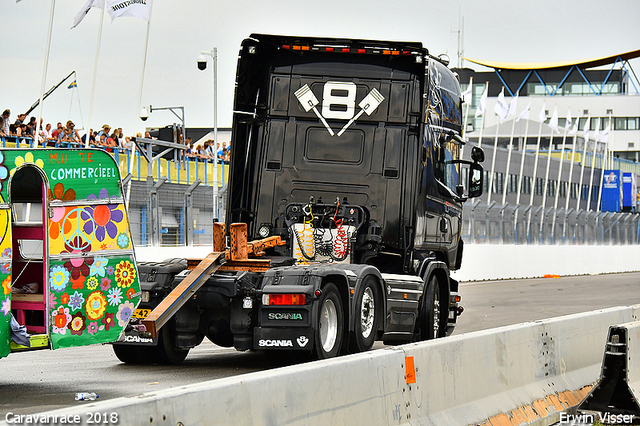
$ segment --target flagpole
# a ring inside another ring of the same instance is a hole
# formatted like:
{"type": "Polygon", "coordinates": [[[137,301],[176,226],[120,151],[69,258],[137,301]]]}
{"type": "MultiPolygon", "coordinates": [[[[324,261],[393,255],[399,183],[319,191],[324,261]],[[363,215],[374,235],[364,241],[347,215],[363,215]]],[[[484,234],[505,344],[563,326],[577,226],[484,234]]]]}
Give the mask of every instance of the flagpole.
{"type": "MultiPolygon", "coordinates": [[[[510,168],[511,161],[512,155],[512,145],[514,137],[515,127],[516,121],[516,117],[515,105],[513,112],[514,114],[511,134],[508,147],[508,153],[506,167],[505,178],[505,182],[509,182],[510,168]]],[[[502,205],[505,205],[506,201],[507,192],[507,188],[503,188],[503,192],[502,205]]],[[[516,99],[511,101],[515,103],[518,98],[518,93],[516,93],[516,99]]]]}
{"type": "MultiPolygon", "coordinates": [[[[469,111],[471,103],[472,102],[465,102],[466,104],[466,108],[461,131],[461,136],[463,140],[465,136],[469,111]]],[[[471,92],[470,99],[474,98],[473,97],[473,77],[471,76],[470,78],[468,90],[471,92]]],[[[460,149],[460,158],[464,157],[463,156],[464,150],[464,145],[462,145],[460,149]]]]}
{"type": "MultiPolygon", "coordinates": [[[[569,210],[569,204],[571,189],[571,183],[573,170],[575,162],[575,158],[577,141],[577,129],[579,121],[579,115],[576,117],[575,132],[573,135],[572,152],[570,167],[569,174],[569,179],[568,184],[569,194],[566,198],[565,203],[565,210],[569,210]]],[[[573,133],[573,128],[571,132],[573,133]]],[[[578,193],[579,195],[579,190],[578,193]]]]}
{"type": "MultiPolygon", "coordinates": [[[[585,164],[587,160],[586,155],[588,147],[588,134],[589,136],[588,128],[590,121],[590,116],[587,116],[587,120],[584,127],[583,131],[583,135],[584,145],[581,156],[581,168],[579,184],[579,194],[576,209],[580,210],[581,197],[584,172],[585,164]]],[[[589,211],[588,210],[588,199],[587,204],[585,210],[589,211]]]]}
{"type": "Polygon", "coordinates": [[[543,233],[544,220],[546,215],[546,205],[547,193],[549,186],[549,179],[551,159],[552,148],[554,136],[554,131],[555,130],[551,129],[547,157],[547,163],[546,168],[544,185],[542,202],[543,214],[541,218],[540,227],[540,241],[542,241],[544,236],[543,233]]]}
{"type": "MultiPolygon", "coordinates": [[[[613,170],[613,154],[611,151],[611,158],[608,162],[609,152],[610,152],[609,148],[608,137],[608,133],[606,136],[608,140],[604,141],[601,133],[599,138],[605,143],[604,150],[603,166],[602,169],[603,170],[602,175],[604,178],[605,167],[613,170]]],[[[597,211],[600,211],[602,194],[603,190],[603,177],[600,180],[600,189],[598,193],[597,211]]],[[[610,117],[608,122],[607,129],[611,122],[611,118],[610,117]]],[[[620,186],[623,183],[619,182],[620,186]]]]}
{"type": "MultiPolygon", "coordinates": [[[[138,124],[137,115],[141,110],[144,78],[146,67],[150,26],[150,21],[153,3],[150,3],[149,18],[147,24],[145,41],[139,89],[137,109],[136,112],[136,117],[134,130],[134,134],[137,134],[138,124]]],[[[129,154],[130,157],[129,162],[129,174],[133,174],[134,167],[135,153],[137,150],[136,144],[134,144],[129,154]]],[[[129,207],[129,203],[132,183],[132,179],[130,179],[127,185],[125,201],[127,209],[129,207]]]]}
{"type": "Polygon", "coordinates": [[[92,84],[90,100],[90,106],[87,127],[85,146],[87,149],[90,145],[90,137],[93,108],[97,75],[99,56],[101,41],[105,9],[106,5],[103,1],[99,25],[99,32],[97,41],[92,84]]]}
{"type": "Polygon", "coordinates": [[[40,98],[38,108],[36,124],[33,137],[34,143],[34,147],[38,147],[39,131],[41,125],[40,121],[41,121],[46,80],[50,50],[51,42],[52,29],[54,16],[55,6],[55,0],[51,0],[50,14],[46,46],[41,85],[40,94],[40,98]]]}
{"type": "MultiPolygon", "coordinates": [[[[484,107],[485,112],[484,110],[482,113],[482,117],[480,131],[478,142],[478,147],[481,147],[482,143],[483,132],[485,120],[486,111],[486,104],[484,107]]],[[[485,90],[482,96],[483,98],[486,93],[488,96],[488,89],[489,81],[485,82],[485,90]]],[[[482,103],[482,98],[481,100],[482,103]]]]}
{"type": "MultiPolygon", "coordinates": [[[[593,183],[594,172],[597,147],[597,138],[594,138],[594,144],[592,160],[591,171],[590,182],[588,196],[587,206],[587,210],[592,210],[591,207],[591,202],[593,183]]],[[[597,121],[597,126],[599,126],[600,117],[597,121]]]]}
{"type": "MultiPolygon", "coordinates": [[[[519,177],[518,192],[516,198],[516,205],[519,205],[521,196],[523,180],[524,167],[527,141],[528,131],[530,121],[528,117],[525,128],[524,141],[522,149],[521,162],[519,172],[520,179],[519,177]]],[[[530,104],[529,106],[526,108],[530,108],[530,104]]]]}
{"type": "Polygon", "coordinates": [[[534,162],[532,189],[530,197],[530,207],[527,226],[527,231],[530,233],[533,205],[535,193],[535,189],[537,178],[537,172],[539,160],[540,147],[541,143],[541,136],[544,122],[546,119],[546,101],[543,105],[541,113],[539,118],[541,119],[540,123],[539,132],[536,145],[536,150],[534,162]]]}
{"type": "Polygon", "coordinates": [[[559,201],[560,185],[562,175],[562,171],[564,162],[564,151],[566,147],[566,139],[568,130],[565,123],[564,133],[562,143],[560,162],[557,179],[558,185],[558,189],[556,192],[554,203],[554,209],[556,209],[559,201]]]}
{"type": "MultiPolygon", "coordinates": [[[[500,125],[500,121],[503,119],[500,116],[498,122],[496,126],[496,132],[494,140],[491,169],[489,176],[489,185],[487,199],[487,204],[489,204],[491,200],[491,196],[493,191],[493,187],[495,170],[495,165],[497,153],[497,145],[500,125]]],[[[504,92],[504,86],[503,86],[501,94],[505,93],[504,92]]],[[[484,114],[483,117],[484,119],[484,114]]]]}

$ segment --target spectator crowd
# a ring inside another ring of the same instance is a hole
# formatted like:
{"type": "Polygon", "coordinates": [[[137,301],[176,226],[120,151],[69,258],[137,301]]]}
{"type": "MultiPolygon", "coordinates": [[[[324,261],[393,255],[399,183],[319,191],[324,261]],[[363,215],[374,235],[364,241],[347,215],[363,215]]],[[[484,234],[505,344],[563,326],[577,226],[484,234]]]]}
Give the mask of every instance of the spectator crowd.
{"type": "MultiPolygon", "coordinates": [[[[111,153],[115,149],[122,151],[135,149],[135,145],[131,136],[124,136],[122,128],[113,129],[108,125],[103,125],[101,129],[95,131],[91,129],[81,137],[72,120],[68,120],[65,124],[59,121],[53,130],[50,122],[43,126],[43,118],[40,119],[40,125],[36,126],[36,117],[32,117],[26,122],[26,114],[18,114],[17,119],[11,124],[11,110],[5,109],[0,117],[0,140],[24,143],[25,139],[33,141],[37,140],[37,146],[62,147],[82,147],[86,145],[86,138],[89,134],[89,146],[103,149],[111,153]]],[[[185,157],[211,161],[217,160],[219,164],[229,164],[230,152],[226,142],[216,144],[211,138],[202,144],[195,144],[188,137],[185,142],[186,148],[185,157]]],[[[150,132],[145,132],[145,138],[152,139],[150,132]]],[[[143,134],[139,133],[135,136],[141,138],[143,134]]]]}

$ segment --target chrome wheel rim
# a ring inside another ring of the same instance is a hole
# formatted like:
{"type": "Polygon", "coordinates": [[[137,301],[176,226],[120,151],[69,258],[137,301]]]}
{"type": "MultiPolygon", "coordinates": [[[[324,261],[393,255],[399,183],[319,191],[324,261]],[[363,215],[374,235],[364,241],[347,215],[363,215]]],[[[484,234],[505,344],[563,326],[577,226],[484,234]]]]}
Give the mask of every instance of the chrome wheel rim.
{"type": "Polygon", "coordinates": [[[367,287],[364,292],[362,297],[361,310],[361,333],[364,338],[368,338],[371,334],[373,330],[373,326],[375,318],[375,301],[371,287],[367,287]]]}
{"type": "Polygon", "coordinates": [[[338,318],[336,306],[331,299],[326,299],[323,304],[321,309],[319,327],[320,340],[322,347],[325,352],[330,352],[335,345],[338,331],[338,318]]]}
{"type": "Polygon", "coordinates": [[[434,300],[433,309],[433,337],[437,339],[439,331],[440,326],[439,322],[440,314],[440,310],[439,291],[436,289],[434,300]]]}

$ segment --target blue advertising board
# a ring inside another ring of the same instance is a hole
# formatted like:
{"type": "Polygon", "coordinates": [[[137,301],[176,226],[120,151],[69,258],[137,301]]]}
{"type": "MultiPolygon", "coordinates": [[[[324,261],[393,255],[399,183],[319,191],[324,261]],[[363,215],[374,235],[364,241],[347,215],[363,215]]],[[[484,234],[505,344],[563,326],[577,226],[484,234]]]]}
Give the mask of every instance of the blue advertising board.
{"type": "Polygon", "coordinates": [[[622,178],[622,187],[623,193],[622,210],[626,212],[633,212],[637,211],[637,174],[629,172],[624,172],[622,178]]]}
{"type": "Polygon", "coordinates": [[[604,172],[602,186],[601,211],[617,212],[621,212],[622,196],[622,174],[620,170],[605,170],[604,172]]]}

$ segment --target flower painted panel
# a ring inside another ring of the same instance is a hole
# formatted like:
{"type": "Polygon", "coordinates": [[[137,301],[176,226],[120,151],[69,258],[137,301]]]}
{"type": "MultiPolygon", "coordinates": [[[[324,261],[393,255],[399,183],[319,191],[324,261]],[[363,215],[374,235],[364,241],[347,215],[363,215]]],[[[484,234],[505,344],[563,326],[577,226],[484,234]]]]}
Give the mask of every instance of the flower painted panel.
{"type": "Polygon", "coordinates": [[[140,291],[137,268],[132,256],[115,256],[109,257],[97,255],[49,261],[49,285],[51,337],[52,349],[116,341],[134,312],[140,300],[140,291]]]}

